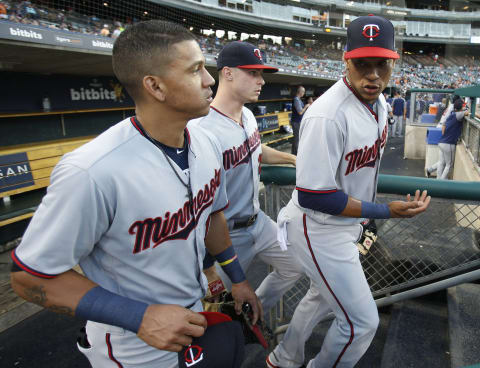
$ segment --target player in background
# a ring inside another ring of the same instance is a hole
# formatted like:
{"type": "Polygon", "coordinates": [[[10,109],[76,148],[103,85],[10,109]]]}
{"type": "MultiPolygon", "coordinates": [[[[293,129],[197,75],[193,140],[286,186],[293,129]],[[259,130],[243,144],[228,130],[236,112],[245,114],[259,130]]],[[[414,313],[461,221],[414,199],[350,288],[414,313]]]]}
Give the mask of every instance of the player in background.
{"type": "Polygon", "coordinates": [[[360,262],[356,242],[361,237],[363,219],[383,219],[397,217],[412,217],[426,210],[430,200],[426,192],[416,191],[414,198],[407,196],[406,201],[394,201],[387,204],[375,204],[377,182],[381,156],[387,140],[387,109],[385,99],[381,93],[389,82],[398,55],[394,50],[394,28],[390,21],[378,16],[361,16],[350,23],[347,30],[347,47],[343,57],[347,74],[312,104],[304,116],[300,132],[300,145],[297,159],[296,186],[290,202],[279,214],[278,223],[280,229],[286,228],[287,240],[311,281],[311,287],[298,305],[283,340],[267,358],[267,368],[294,368],[304,365],[304,346],[316,324],[330,312],[334,312],[335,318],[329,329],[319,353],[307,363],[307,368],[353,367],[370,345],[378,324],[378,312],[360,262]]]}
{"type": "Polygon", "coordinates": [[[392,127],[392,133],[391,137],[403,137],[402,132],[403,134],[403,126],[406,119],[406,101],[397,90],[396,92],[392,104],[394,119],[395,122],[392,127]]]}
{"type": "Polygon", "coordinates": [[[310,107],[310,103],[304,104],[302,100],[305,94],[305,88],[302,86],[297,86],[296,94],[293,100],[292,105],[291,120],[291,124],[293,132],[293,140],[291,149],[291,153],[295,155],[297,154],[299,141],[299,131],[301,123],[302,118],[307,109],[310,107]]]}
{"type": "MultiPolygon", "coordinates": [[[[301,276],[300,270],[289,248],[281,249],[277,241],[276,224],[259,207],[260,164],[286,164],[295,165],[296,157],[292,154],[279,151],[262,144],[256,119],[253,114],[244,104],[258,101],[262,87],[265,83],[262,72],[275,72],[279,69],[264,65],[259,49],[250,43],[234,41],[226,45],[218,55],[217,66],[219,73],[219,86],[208,115],[188,124],[199,125],[213,133],[221,143],[223,155],[223,164],[226,174],[227,195],[229,200],[229,207],[224,211],[230,232],[230,237],[243,269],[247,271],[253,259],[257,256],[264,262],[273,266],[274,270],[265,279],[256,291],[265,311],[273,307],[279,299],[301,276]]],[[[208,256],[204,265],[209,280],[215,279],[214,268],[208,256]]],[[[220,269],[218,270],[223,280],[229,288],[228,280],[220,269]]]]}
{"type": "Polygon", "coordinates": [[[464,102],[460,97],[453,102],[454,108],[446,120],[445,125],[442,125],[442,136],[438,142],[439,152],[439,160],[433,165],[425,170],[427,178],[435,171],[437,171],[437,179],[447,180],[450,170],[454,166],[455,158],[456,145],[461,135],[464,118],[469,116],[468,107],[465,110],[464,102]]]}
{"type": "Polygon", "coordinates": [[[202,270],[205,247],[221,261],[230,261],[226,272],[233,281],[232,291],[238,314],[244,301],[253,305],[255,321],[262,312],[256,296],[248,284],[231,245],[223,212],[227,202],[221,152],[215,137],[196,127],[186,128],[188,120],[208,114],[214,80],[205,69],[205,59],[193,35],[181,26],[169,22],[148,21],[129,26],[115,41],[112,59],[114,72],[136,103],[136,116],[123,120],[90,142],[65,156],[53,171],[47,194],[35,214],[19,246],[12,254],[15,266],[11,273],[12,287],[21,297],[54,311],[88,320],[86,344],[78,348],[86,355],[93,367],[174,368],[178,363],[177,352],[205,333],[206,323],[201,302],[207,286],[202,270]],[[85,276],[71,269],[79,263],[85,276]]]}

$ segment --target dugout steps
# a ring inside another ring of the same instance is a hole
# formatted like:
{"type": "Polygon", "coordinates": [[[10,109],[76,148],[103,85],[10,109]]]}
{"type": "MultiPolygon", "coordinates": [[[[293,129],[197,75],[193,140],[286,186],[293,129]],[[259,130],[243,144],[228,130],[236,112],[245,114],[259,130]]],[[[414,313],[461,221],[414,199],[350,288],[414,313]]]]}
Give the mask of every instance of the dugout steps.
{"type": "Polygon", "coordinates": [[[393,304],[390,322],[386,338],[381,361],[379,367],[384,368],[409,367],[423,367],[450,368],[450,356],[448,340],[448,313],[445,292],[443,291],[426,298],[420,298],[393,304]]]}
{"type": "MultiPolygon", "coordinates": [[[[480,284],[467,283],[448,289],[449,330],[451,355],[452,368],[468,366],[480,362],[480,284]]],[[[480,363],[475,366],[480,367],[480,363]]]]}

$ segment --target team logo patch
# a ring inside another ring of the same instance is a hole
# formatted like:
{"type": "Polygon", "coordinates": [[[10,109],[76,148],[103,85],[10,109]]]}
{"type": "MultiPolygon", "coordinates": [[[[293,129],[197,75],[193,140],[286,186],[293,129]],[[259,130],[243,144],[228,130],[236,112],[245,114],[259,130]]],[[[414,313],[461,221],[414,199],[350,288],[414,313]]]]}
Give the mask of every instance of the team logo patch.
{"type": "Polygon", "coordinates": [[[190,367],[198,363],[203,360],[203,348],[197,345],[190,345],[186,350],[184,354],[185,361],[186,367],[190,367]]]}
{"type": "Polygon", "coordinates": [[[183,206],[175,211],[166,211],[164,215],[153,218],[148,218],[136,221],[130,226],[128,231],[130,235],[135,235],[135,242],[133,250],[133,255],[152,247],[154,248],[166,241],[182,239],[187,239],[192,230],[197,226],[197,222],[204,210],[211,206],[214,200],[215,194],[220,185],[220,177],[221,171],[215,169],[214,175],[210,181],[205,184],[203,188],[199,190],[193,198],[184,202],[183,206]]]}
{"type": "Polygon", "coordinates": [[[362,34],[365,38],[369,38],[369,41],[373,41],[373,38],[375,38],[379,36],[380,34],[380,30],[378,25],[374,24],[368,24],[363,27],[363,30],[362,34]]]}
{"type": "Polygon", "coordinates": [[[362,148],[355,149],[351,151],[345,155],[345,159],[348,163],[346,171],[344,175],[346,176],[355,171],[357,171],[365,167],[375,168],[376,163],[377,159],[379,159],[381,155],[381,150],[385,147],[387,135],[387,125],[385,125],[381,136],[376,140],[372,146],[368,146],[366,145],[362,148]]]}
{"type": "Polygon", "coordinates": [[[262,56],[260,51],[257,47],[255,50],[254,48],[254,55],[260,60],[262,60],[262,56]]]}

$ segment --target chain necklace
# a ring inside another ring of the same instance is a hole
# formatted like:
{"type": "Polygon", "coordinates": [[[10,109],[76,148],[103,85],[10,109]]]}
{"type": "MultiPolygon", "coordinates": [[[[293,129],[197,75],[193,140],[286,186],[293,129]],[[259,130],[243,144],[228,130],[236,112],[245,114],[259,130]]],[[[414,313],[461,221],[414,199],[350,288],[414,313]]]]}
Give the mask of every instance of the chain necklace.
{"type": "MultiPolygon", "coordinates": [[[[187,190],[188,194],[190,212],[194,220],[195,220],[193,208],[193,196],[191,186],[190,175],[189,173],[187,183],[182,179],[178,172],[173,165],[172,160],[166,153],[162,146],[153,138],[150,135],[135,117],[136,124],[137,123],[139,128],[147,140],[148,140],[158,148],[163,154],[166,160],[178,179],[187,190]]],[[[188,141],[185,135],[184,139],[188,141]]],[[[188,144],[187,145],[187,149],[189,149],[188,144]]]]}

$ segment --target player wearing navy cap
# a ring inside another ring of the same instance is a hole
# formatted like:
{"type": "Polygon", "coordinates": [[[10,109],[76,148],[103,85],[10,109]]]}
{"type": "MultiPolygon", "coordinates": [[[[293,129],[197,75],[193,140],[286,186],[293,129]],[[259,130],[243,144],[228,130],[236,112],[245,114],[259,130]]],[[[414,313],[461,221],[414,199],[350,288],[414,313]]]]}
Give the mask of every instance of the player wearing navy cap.
{"type": "Polygon", "coordinates": [[[244,301],[254,307],[254,320],[261,312],[257,297],[248,284],[231,245],[223,212],[227,205],[222,155],[218,142],[211,134],[197,127],[186,128],[188,120],[208,114],[214,80],[205,69],[205,59],[193,35],[179,25],[160,21],[138,22],[127,28],[115,41],[112,58],[114,72],[136,103],[136,116],[123,120],[90,142],[65,156],[54,169],[48,191],[32,220],[19,246],[12,254],[15,266],[11,276],[12,286],[19,295],[52,310],[88,320],[86,327],[87,336],[79,342],[79,348],[95,368],[171,368],[179,366],[177,352],[192,343],[192,339],[209,333],[205,317],[200,314],[207,284],[201,271],[206,248],[215,256],[228,257],[230,265],[227,273],[233,282],[232,292],[239,314],[244,301]],[[79,263],[85,276],[71,270],[79,263]]]}
{"type": "MultiPolygon", "coordinates": [[[[243,269],[247,270],[255,256],[274,267],[274,271],[269,274],[256,291],[265,311],[274,306],[284,292],[290,288],[301,276],[300,269],[288,247],[282,250],[277,241],[276,223],[259,208],[260,163],[295,165],[295,155],[278,151],[262,144],[256,119],[251,111],[243,105],[257,101],[264,83],[263,72],[275,72],[279,69],[264,64],[260,50],[250,43],[235,41],[226,45],[219,54],[217,60],[217,68],[219,72],[219,83],[217,93],[213,101],[208,115],[189,124],[201,126],[213,133],[218,139],[222,147],[224,168],[226,172],[226,182],[229,205],[225,212],[232,242],[243,269]]],[[[229,282],[224,274],[219,271],[225,283],[229,282]]],[[[208,258],[205,265],[208,273],[208,258]]]]}
{"type": "Polygon", "coordinates": [[[382,92],[388,84],[394,65],[394,60],[399,57],[394,48],[394,28],[389,20],[377,16],[361,16],[350,23],[347,32],[347,46],[344,55],[346,75],[313,103],[304,115],[300,131],[300,142],[297,160],[296,187],[288,204],[279,214],[278,224],[281,229],[285,227],[291,247],[311,280],[311,287],[296,309],[288,329],[282,341],[267,358],[268,368],[296,368],[304,364],[304,345],[316,324],[330,312],[334,312],[335,318],[316,357],[308,362],[307,368],[353,367],[365,352],[372,340],[378,324],[378,312],[362,269],[356,244],[362,233],[361,221],[366,218],[412,217],[426,210],[430,200],[426,192],[417,191],[412,201],[409,194],[406,201],[396,201],[385,204],[375,204],[376,190],[380,160],[387,140],[387,106],[382,92]]]}

